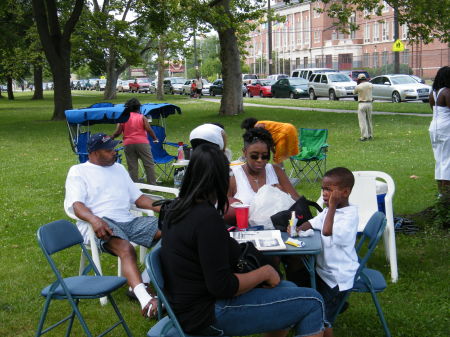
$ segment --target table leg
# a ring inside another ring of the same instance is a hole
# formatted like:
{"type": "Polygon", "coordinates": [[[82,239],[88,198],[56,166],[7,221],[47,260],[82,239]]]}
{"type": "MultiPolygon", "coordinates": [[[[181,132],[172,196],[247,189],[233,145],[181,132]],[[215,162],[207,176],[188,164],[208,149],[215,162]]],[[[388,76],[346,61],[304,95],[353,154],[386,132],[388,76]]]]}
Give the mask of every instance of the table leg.
{"type": "Polygon", "coordinates": [[[311,288],[316,289],[315,270],[315,255],[303,255],[301,256],[304,264],[310,275],[311,288]]]}

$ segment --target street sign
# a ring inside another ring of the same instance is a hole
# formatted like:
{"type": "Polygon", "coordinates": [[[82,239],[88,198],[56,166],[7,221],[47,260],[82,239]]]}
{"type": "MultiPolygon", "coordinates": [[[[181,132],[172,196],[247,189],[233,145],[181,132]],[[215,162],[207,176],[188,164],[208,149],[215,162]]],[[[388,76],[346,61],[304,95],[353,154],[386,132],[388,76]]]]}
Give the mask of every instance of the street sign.
{"type": "Polygon", "coordinates": [[[106,77],[104,76],[100,76],[100,79],[106,79],[106,77]]]}
{"type": "Polygon", "coordinates": [[[403,42],[399,39],[398,39],[393,43],[392,47],[392,51],[397,52],[401,52],[405,50],[405,46],[403,42]]]}

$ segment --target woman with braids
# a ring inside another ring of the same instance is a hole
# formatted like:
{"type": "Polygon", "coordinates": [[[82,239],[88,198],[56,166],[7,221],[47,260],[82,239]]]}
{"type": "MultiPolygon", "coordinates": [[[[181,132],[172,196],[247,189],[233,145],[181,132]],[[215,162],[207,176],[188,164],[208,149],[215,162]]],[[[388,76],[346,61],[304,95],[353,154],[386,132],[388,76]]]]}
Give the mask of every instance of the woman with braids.
{"type": "Polygon", "coordinates": [[[438,186],[439,197],[443,197],[450,202],[450,67],[446,66],[439,69],[436,75],[431,92],[429,97],[430,105],[433,111],[433,118],[429,128],[430,136],[435,159],[436,160],[435,169],[435,176],[438,186]]]}
{"type": "Polygon", "coordinates": [[[240,245],[228,235],[222,216],[228,207],[227,193],[229,182],[229,163],[223,152],[215,144],[201,144],[193,152],[181,188],[179,197],[168,208],[162,226],[163,233],[161,252],[162,268],[168,299],[184,331],[189,334],[201,336],[239,336],[263,333],[267,337],[285,337],[291,328],[295,331],[295,336],[321,336],[328,325],[324,317],[324,308],[322,296],[315,289],[298,287],[287,281],[280,281],[279,275],[272,266],[266,265],[247,273],[235,273],[235,267],[240,255],[240,245]]]}
{"type": "Polygon", "coordinates": [[[266,129],[260,128],[250,128],[243,136],[244,143],[243,154],[246,161],[244,165],[232,167],[233,174],[230,178],[230,186],[228,194],[229,197],[240,201],[246,204],[250,204],[261,187],[267,184],[277,187],[284,192],[289,193],[294,200],[298,199],[299,195],[290,182],[284,171],[279,166],[268,164],[274,149],[274,142],[270,133],[266,129]]]}
{"type": "Polygon", "coordinates": [[[270,132],[275,144],[275,151],[273,161],[276,164],[282,166],[282,162],[290,157],[298,154],[299,152],[298,132],[294,125],[288,123],[284,123],[272,121],[259,121],[254,118],[246,118],[241,124],[241,128],[248,130],[252,128],[263,128],[270,132]]]}

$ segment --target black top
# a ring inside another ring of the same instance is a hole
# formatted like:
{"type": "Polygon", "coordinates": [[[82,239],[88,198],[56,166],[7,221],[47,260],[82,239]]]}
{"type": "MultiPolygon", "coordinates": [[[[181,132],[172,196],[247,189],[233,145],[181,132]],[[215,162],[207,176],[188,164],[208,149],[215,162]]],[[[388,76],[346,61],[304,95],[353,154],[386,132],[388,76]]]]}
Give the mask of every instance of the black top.
{"type": "Polygon", "coordinates": [[[231,298],[237,293],[239,286],[239,281],[232,271],[232,266],[236,265],[240,253],[239,244],[231,238],[225,228],[225,224],[215,207],[205,202],[194,206],[182,221],[174,224],[163,223],[161,256],[163,273],[165,283],[166,293],[173,309],[184,331],[191,334],[207,327],[215,322],[214,305],[217,299],[231,298]]]}

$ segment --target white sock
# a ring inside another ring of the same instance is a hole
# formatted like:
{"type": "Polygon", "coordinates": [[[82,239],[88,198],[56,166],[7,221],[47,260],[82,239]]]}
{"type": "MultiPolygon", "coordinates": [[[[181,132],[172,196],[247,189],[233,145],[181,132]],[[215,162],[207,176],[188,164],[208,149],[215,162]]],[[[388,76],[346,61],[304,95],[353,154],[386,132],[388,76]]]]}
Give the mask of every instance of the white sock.
{"type": "Polygon", "coordinates": [[[142,310],[149,302],[152,298],[149,293],[148,293],[144,284],[142,283],[140,283],[133,289],[134,293],[138,299],[141,305],[142,310]]]}

